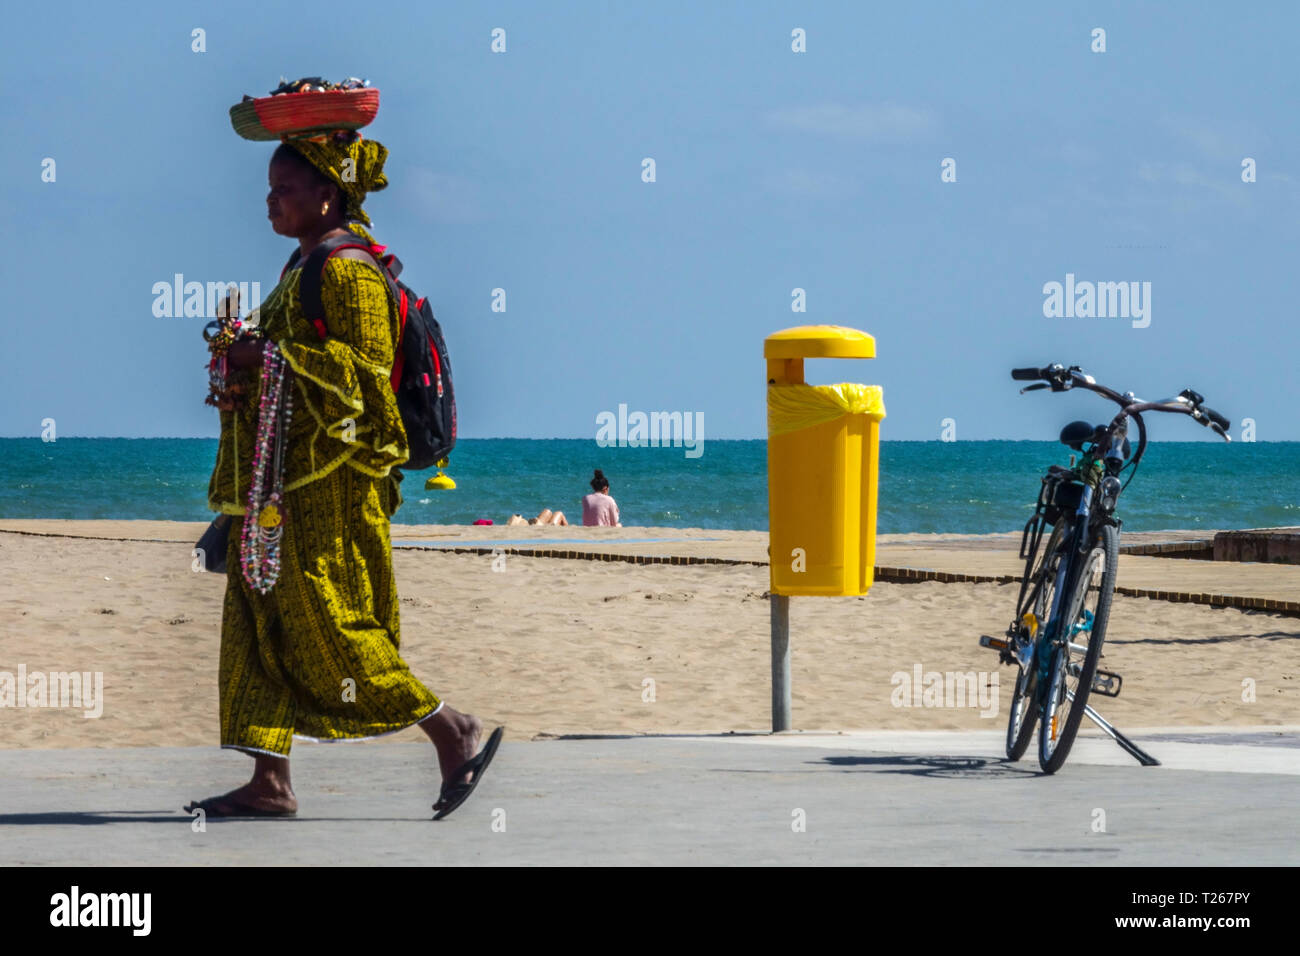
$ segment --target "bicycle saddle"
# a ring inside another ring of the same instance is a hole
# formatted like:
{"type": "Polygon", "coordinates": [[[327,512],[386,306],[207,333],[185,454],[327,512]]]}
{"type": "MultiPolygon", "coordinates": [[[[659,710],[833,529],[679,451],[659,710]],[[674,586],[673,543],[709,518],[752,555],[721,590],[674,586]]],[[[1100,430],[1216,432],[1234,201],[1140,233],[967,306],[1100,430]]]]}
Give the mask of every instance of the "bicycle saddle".
{"type": "Polygon", "coordinates": [[[1064,444],[1077,451],[1082,451],[1082,443],[1094,441],[1097,428],[1086,421],[1074,421],[1063,427],[1061,431],[1059,440],[1064,444]]]}

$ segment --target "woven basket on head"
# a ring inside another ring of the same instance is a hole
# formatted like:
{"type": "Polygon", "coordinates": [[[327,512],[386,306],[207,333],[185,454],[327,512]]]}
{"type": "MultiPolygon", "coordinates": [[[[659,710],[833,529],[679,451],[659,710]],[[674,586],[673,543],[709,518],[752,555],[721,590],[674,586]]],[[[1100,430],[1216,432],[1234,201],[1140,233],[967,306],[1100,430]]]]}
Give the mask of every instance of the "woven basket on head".
{"type": "Polygon", "coordinates": [[[268,141],[340,130],[358,130],[374,120],[379,107],[379,90],[375,88],[290,93],[242,101],[230,109],[232,126],[241,137],[251,140],[268,141]]]}

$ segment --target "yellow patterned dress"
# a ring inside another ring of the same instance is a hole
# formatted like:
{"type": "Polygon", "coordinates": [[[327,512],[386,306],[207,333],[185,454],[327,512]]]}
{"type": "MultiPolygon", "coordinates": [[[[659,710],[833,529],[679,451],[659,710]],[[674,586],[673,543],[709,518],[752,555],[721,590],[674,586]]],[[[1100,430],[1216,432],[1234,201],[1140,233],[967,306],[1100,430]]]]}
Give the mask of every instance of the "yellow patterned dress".
{"type": "MultiPolygon", "coordinates": [[[[323,274],[321,291],[329,336],[324,341],[304,316],[298,299],[300,269],[289,271],[260,307],[260,327],[280,348],[293,374],[293,408],[286,447],[284,483],[286,519],[278,584],[265,596],[248,587],[240,563],[240,541],[257,427],[258,390],[255,384],[241,410],[221,413],[221,440],[209,490],[210,509],[235,516],[230,533],[219,668],[222,747],[287,757],[294,736],[326,740],[369,737],[402,729],[436,712],[441,702],[411,674],[399,654],[399,607],[392,567],[389,520],[402,500],[394,467],[408,459],[408,444],[390,382],[399,318],[384,280],[373,264],[332,256],[323,274]]],[[[354,224],[350,228],[373,243],[367,231],[354,224]]]]}

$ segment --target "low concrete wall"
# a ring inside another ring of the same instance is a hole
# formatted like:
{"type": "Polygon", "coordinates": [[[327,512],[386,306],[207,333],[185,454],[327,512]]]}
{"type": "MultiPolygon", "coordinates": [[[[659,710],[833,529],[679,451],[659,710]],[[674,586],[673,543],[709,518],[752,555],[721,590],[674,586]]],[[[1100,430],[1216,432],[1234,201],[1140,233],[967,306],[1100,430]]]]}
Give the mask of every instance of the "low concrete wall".
{"type": "Polygon", "coordinates": [[[1213,560],[1220,561],[1300,564],[1300,528],[1279,528],[1221,532],[1215,535],[1213,545],[1213,560]]]}
{"type": "Polygon", "coordinates": [[[1129,554],[1210,561],[1216,559],[1213,540],[1201,540],[1129,545],[1121,545],[1120,554],[1129,554]]]}

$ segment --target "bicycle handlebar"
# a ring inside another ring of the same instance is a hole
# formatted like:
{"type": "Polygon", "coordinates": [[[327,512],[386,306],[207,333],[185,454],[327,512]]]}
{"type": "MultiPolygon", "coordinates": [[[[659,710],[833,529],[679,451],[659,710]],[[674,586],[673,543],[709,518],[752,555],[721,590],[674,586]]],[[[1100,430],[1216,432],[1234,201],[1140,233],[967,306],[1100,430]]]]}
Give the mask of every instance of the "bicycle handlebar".
{"type": "MultiPolygon", "coordinates": [[[[1121,407],[1114,424],[1119,425],[1121,419],[1131,417],[1138,423],[1140,436],[1139,447],[1131,462],[1135,468],[1146,447],[1146,432],[1141,413],[1152,410],[1187,414],[1204,426],[1212,426],[1214,431],[1227,441],[1232,441],[1227,431],[1231,423],[1225,416],[1203,404],[1203,396],[1189,389],[1183,391],[1177,398],[1161,402],[1139,402],[1132,393],[1122,394],[1098,383],[1090,376],[1083,374],[1080,367],[1057,364],[1041,368],[1017,368],[1010,372],[1014,381],[1044,381],[1055,391],[1063,391],[1078,387],[1093,391],[1117,403],[1121,407]]],[[[1034,390],[1044,386],[1028,386],[1024,391],[1034,390]]]]}

